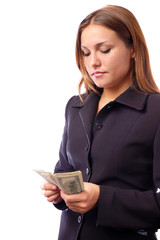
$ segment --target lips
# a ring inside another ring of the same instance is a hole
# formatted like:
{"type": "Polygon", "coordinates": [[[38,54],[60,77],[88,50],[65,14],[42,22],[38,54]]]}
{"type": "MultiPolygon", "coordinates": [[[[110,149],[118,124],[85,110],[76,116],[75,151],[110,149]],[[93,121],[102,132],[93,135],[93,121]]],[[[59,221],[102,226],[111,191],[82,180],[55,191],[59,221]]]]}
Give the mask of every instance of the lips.
{"type": "Polygon", "coordinates": [[[103,72],[98,71],[94,72],[90,75],[97,78],[102,76],[107,72],[103,72]]]}

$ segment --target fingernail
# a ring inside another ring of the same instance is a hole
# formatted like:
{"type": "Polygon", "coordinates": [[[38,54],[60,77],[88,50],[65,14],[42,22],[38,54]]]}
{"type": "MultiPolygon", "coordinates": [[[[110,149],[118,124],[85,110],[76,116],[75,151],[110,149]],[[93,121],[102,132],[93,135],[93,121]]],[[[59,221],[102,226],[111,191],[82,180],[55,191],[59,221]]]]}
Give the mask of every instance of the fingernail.
{"type": "Polygon", "coordinates": [[[57,187],[53,185],[52,189],[55,190],[57,189],[57,187]]]}

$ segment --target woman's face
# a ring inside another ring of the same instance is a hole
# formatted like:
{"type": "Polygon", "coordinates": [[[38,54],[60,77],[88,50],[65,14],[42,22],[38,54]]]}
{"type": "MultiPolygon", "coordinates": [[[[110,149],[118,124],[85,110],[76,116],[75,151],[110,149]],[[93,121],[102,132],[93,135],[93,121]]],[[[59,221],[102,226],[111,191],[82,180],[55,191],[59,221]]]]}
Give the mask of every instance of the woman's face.
{"type": "Polygon", "coordinates": [[[81,47],[83,54],[84,64],[87,71],[93,81],[98,87],[103,88],[116,88],[125,84],[131,85],[129,76],[130,74],[130,70],[131,58],[134,58],[134,52],[132,47],[126,46],[124,42],[120,39],[116,32],[106,27],[100,25],[92,24],[84,29],[81,36],[81,47]]]}

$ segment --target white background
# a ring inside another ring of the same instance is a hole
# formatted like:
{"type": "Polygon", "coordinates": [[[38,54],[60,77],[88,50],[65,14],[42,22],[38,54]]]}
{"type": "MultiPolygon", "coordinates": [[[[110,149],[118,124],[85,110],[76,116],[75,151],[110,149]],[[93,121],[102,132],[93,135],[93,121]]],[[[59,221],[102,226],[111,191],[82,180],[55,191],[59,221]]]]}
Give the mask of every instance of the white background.
{"type": "Polygon", "coordinates": [[[40,185],[42,181],[40,177],[32,172],[32,168],[42,168],[52,171],[58,159],[59,146],[63,130],[64,120],[64,110],[67,100],[73,95],[78,93],[77,86],[80,79],[80,74],[75,63],[75,42],[78,25],[84,17],[94,10],[109,4],[114,4],[123,6],[131,10],[137,18],[143,30],[149,49],[153,74],[157,83],[160,88],[159,65],[159,59],[160,51],[159,44],[160,40],[159,27],[160,18],[159,9],[159,1],[153,1],[101,0],[91,0],[69,1],[62,0],[56,1],[52,0],[1,0],[0,3],[0,222],[1,220],[0,231],[1,239],[6,240],[13,239],[20,240],[37,239],[41,240],[46,239],[51,239],[56,240],[58,232],[60,212],[47,202],[45,198],[41,195],[40,185]]]}

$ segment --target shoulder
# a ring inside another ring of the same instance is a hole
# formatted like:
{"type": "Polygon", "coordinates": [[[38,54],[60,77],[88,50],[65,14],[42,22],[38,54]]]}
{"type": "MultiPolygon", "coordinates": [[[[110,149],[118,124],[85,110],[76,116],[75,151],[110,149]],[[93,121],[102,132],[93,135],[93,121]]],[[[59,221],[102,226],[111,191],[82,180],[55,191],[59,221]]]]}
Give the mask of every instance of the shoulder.
{"type": "Polygon", "coordinates": [[[68,101],[66,105],[66,109],[71,108],[69,107],[75,106],[80,107],[84,105],[83,101],[86,97],[86,94],[84,94],[81,96],[82,98],[82,100],[81,100],[80,96],[79,95],[75,95],[71,97],[68,101]]]}
{"type": "Polygon", "coordinates": [[[80,108],[84,106],[88,101],[92,100],[93,96],[94,97],[98,95],[92,91],[93,92],[88,93],[90,94],[83,93],[85,94],[81,94],[81,98],[79,95],[72,96],[67,103],[67,108],[71,107],[75,107],[80,108]]]}
{"type": "Polygon", "coordinates": [[[155,107],[155,106],[159,106],[160,109],[160,93],[155,93],[153,94],[149,94],[148,97],[148,103],[151,105],[155,107]]]}
{"type": "Polygon", "coordinates": [[[150,113],[153,117],[158,118],[160,119],[160,93],[153,93],[155,94],[150,94],[148,95],[147,108],[150,113]]]}
{"type": "MultiPolygon", "coordinates": [[[[79,108],[81,108],[84,104],[84,102],[82,101],[79,95],[75,95],[71,97],[68,101],[66,105],[65,112],[65,114],[66,116],[71,113],[71,110],[76,107],[79,108]]],[[[84,99],[85,99],[87,95],[85,94],[84,94],[81,96],[83,100],[84,99]]]]}

